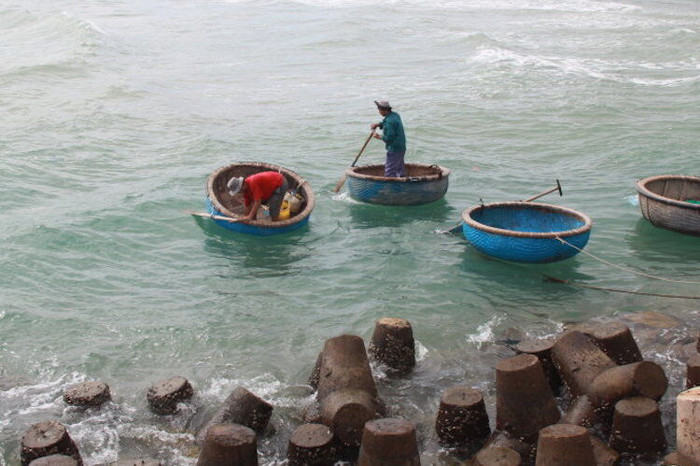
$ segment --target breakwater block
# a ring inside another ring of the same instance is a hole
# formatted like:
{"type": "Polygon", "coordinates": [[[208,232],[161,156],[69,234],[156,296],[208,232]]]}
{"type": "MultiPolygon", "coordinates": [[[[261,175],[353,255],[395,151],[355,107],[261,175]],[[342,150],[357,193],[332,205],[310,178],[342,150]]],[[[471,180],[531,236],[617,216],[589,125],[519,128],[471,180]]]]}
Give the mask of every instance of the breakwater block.
{"type": "Polygon", "coordinates": [[[33,460],[28,466],[77,466],[79,463],[74,458],[64,455],[56,454],[54,455],[46,456],[33,460]]]}
{"type": "Polygon", "coordinates": [[[314,423],[299,426],[292,434],[289,440],[288,446],[287,457],[289,464],[295,466],[332,466],[336,461],[336,451],[333,434],[329,427],[322,424],[314,423]]]}
{"type": "Polygon", "coordinates": [[[21,450],[20,454],[22,466],[27,466],[34,460],[38,458],[54,455],[61,455],[68,456],[74,459],[79,466],[83,464],[81,456],[77,447],[65,427],[57,421],[53,420],[39,422],[32,425],[24,434],[21,441],[21,450]]]}
{"type": "Polygon", "coordinates": [[[560,413],[546,377],[537,357],[530,354],[523,354],[499,361],[496,367],[496,387],[497,391],[496,424],[497,429],[507,431],[514,436],[523,439],[529,443],[534,442],[540,429],[556,422],[560,419],[560,413]]]}
{"type": "Polygon", "coordinates": [[[377,396],[377,389],[372,374],[363,340],[360,336],[348,335],[342,335],[327,340],[324,345],[319,366],[319,376],[317,394],[317,399],[320,401],[332,392],[339,389],[354,388],[364,390],[374,397],[377,396]]]}
{"type": "Polygon", "coordinates": [[[382,416],[385,410],[384,405],[379,398],[362,337],[351,335],[342,335],[326,340],[318,362],[318,380],[316,398],[320,404],[319,413],[319,421],[331,427],[337,439],[346,446],[355,448],[359,447],[365,422],[382,416]]]}
{"type": "Polygon", "coordinates": [[[403,419],[383,418],[370,421],[366,423],[363,430],[362,439],[357,466],[420,466],[420,457],[418,449],[415,425],[411,422],[403,419]]]}
{"type": "Polygon", "coordinates": [[[475,456],[473,460],[474,466],[519,466],[523,463],[520,455],[514,450],[510,448],[501,446],[493,446],[480,450],[475,456]]]}
{"type": "Polygon", "coordinates": [[[63,397],[64,401],[70,405],[82,407],[97,407],[110,400],[111,396],[109,386],[103,382],[93,381],[83,382],[71,385],[64,390],[63,397]]]}
{"type": "Polygon", "coordinates": [[[680,454],[695,462],[695,464],[700,464],[700,387],[695,387],[682,392],[677,396],[676,403],[676,413],[677,423],[676,427],[677,449],[680,454]]]}
{"type": "Polygon", "coordinates": [[[230,423],[243,425],[250,428],[259,434],[265,431],[273,410],[273,406],[260,398],[243,387],[237,387],[226,399],[219,409],[205,425],[199,431],[196,439],[198,444],[202,444],[206,435],[207,430],[215,424],[230,423]]]}
{"type": "Polygon", "coordinates": [[[162,380],[155,383],[150,387],[147,393],[147,400],[150,408],[154,413],[163,415],[172,414],[177,411],[177,403],[191,398],[194,392],[192,387],[188,380],[180,376],[174,377],[162,380]]]}
{"type": "Polygon", "coordinates": [[[236,424],[217,424],[208,429],[200,455],[198,459],[197,466],[228,466],[232,465],[241,466],[258,466],[257,445],[256,433],[251,428],[236,424]]]}
{"type": "Polygon", "coordinates": [[[698,464],[696,461],[692,460],[677,452],[672,452],[664,457],[662,464],[664,466],[697,466],[698,464]]]}
{"type": "Polygon", "coordinates": [[[644,397],[630,397],[616,403],[614,413],[612,431],[609,442],[610,446],[619,452],[637,455],[652,455],[663,451],[666,447],[666,441],[657,402],[652,399],[644,397]]]}
{"type": "Polygon", "coordinates": [[[687,362],[686,371],[686,388],[692,388],[700,385],[700,354],[694,354],[690,356],[687,362]]]}
{"type": "Polygon", "coordinates": [[[593,451],[597,466],[613,466],[618,464],[620,459],[620,454],[606,443],[604,442],[594,435],[590,435],[593,451]]]}
{"type": "Polygon", "coordinates": [[[553,394],[557,395],[561,393],[562,385],[562,381],[556,368],[552,360],[552,355],[551,351],[556,341],[554,338],[547,338],[545,339],[529,339],[519,342],[515,347],[515,351],[519,354],[523,353],[535,355],[540,362],[552,390],[553,394]]]}
{"type": "Polygon", "coordinates": [[[577,397],[586,393],[589,386],[598,374],[616,366],[615,362],[593,343],[592,338],[579,331],[570,331],[560,336],[552,349],[552,359],[562,379],[573,397],[577,397]]]}
{"type": "Polygon", "coordinates": [[[536,461],[536,466],[596,466],[593,448],[588,430],[584,427],[570,424],[555,424],[541,429],[538,438],[536,461]]]}
{"type": "Polygon", "coordinates": [[[382,412],[377,407],[374,398],[365,390],[349,388],[332,392],[321,401],[320,421],[331,428],[337,439],[347,446],[358,447],[361,440],[365,423],[381,416],[382,412]]]}
{"type": "Polygon", "coordinates": [[[504,431],[495,431],[490,437],[482,449],[483,450],[496,447],[503,447],[516,451],[523,462],[530,463],[534,462],[534,457],[536,445],[535,443],[529,443],[520,438],[513,437],[512,435],[504,431]]]}
{"type": "Polygon", "coordinates": [[[575,399],[561,418],[560,423],[571,424],[591,428],[600,422],[599,414],[587,395],[582,395],[575,399]]]}
{"type": "Polygon", "coordinates": [[[491,434],[488,417],[482,393],[470,387],[464,386],[457,386],[448,389],[443,393],[436,418],[435,427],[440,442],[445,445],[453,446],[481,448],[491,434]]]}
{"type": "Polygon", "coordinates": [[[642,361],[643,359],[641,352],[628,326],[621,322],[612,322],[601,325],[594,331],[593,335],[594,343],[618,365],[623,365],[642,361]]]}
{"type": "Polygon", "coordinates": [[[415,355],[415,343],[411,324],[405,319],[385,317],[380,319],[376,322],[373,334],[368,350],[369,354],[373,359],[386,366],[389,373],[394,373],[398,375],[405,374],[411,371],[416,364],[415,355]]]}
{"type": "Polygon", "coordinates": [[[637,396],[646,397],[658,401],[666,391],[668,386],[668,380],[663,370],[658,364],[648,361],[642,361],[608,369],[600,373],[591,383],[588,390],[588,395],[593,405],[604,410],[612,410],[613,406],[621,399],[637,396]]]}

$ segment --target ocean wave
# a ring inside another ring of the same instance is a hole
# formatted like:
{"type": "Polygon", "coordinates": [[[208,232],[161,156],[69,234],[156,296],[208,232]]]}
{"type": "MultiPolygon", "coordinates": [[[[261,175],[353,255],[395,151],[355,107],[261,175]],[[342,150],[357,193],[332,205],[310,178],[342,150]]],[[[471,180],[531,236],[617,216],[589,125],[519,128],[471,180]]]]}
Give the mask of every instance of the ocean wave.
{"type": "MultiPolygon", "coordinates": [[[[382,3],[383,6],[423,10],[423,9],[457,11],[486,10],[542,11],[565,12],[599,12],[622,11],[632,11],[642,9],[638,6],[613,1],[607,2],[593,2],[585,0],[570,0],[566,1],[546,0],[483,0],[479,1],[449,0],[432,1],[428,0],[390,0],[382,3]]],[[[294,3],[330,8],[369,7],[376,7],[376,2],[369,0],[290,0],[294,3]]],[[[239,3],[250,0],[227,0],[231,3],[239,3]]]]}
{"type": "Polygon", "coordinates": [[[0,48],[0,58],[7,67],[0,76],[25,75],[36,72],[74,72],[76,68],[81,68],[99,45],[104,33],[92,22],[77,18],[66,12],[57,12],[41,14],[23,10],[8,10],[0,14],[0,28],[3,32],[3,39],[6,44],[12,44],[12,47],[0,48]]]}
{"type": "Polygon", "coordinates": [[[700,81],[700,67],[696,64],[689,63],[685,60],[664,63],[643,61],[588,59],[558,56],[537,55],[517,52],[499,47],[481,48],[471,59],[474,62],[494,66],[504,66],[525,72],[540,71],[549,73],[553,71],[561,76],[568,75],[574,75],[601,80],[607,80],[620,83],[661,86],[675,86],[700,81]],[[662,78],[643,76],[651,71],[667,74],[684,74],[682,76],[662,78]]]}

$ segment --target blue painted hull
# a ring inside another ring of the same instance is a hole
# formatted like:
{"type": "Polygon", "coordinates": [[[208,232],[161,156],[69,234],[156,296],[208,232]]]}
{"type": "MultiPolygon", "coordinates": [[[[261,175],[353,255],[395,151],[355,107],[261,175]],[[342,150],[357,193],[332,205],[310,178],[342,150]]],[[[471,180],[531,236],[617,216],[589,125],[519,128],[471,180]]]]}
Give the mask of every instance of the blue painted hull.
{"type": "Polygon", "coordinates": [[[410,176],[411,167],[420,166],[417,164],[406,164],[408,175],[406,178],[388,178],[381,176],[367,176],[360,173],[363,169],[373,167],[357,167],[349,170],[347,180],[348,191],[351,197],[359,201],[373,204],[390,205],[402,205],[406,206],[430,203],[441,199],[447,191],[449,182],[449,171],[444,169],[440,172],[441,167],[436,167],[440,176],[410,176]]]}
{"type": "MultiPolygon", "coordinates": [[[[293,224],[280,227],[265,227],[244,223],[233,223],[221,220],[212,220],[217,224],[222,227],[235,232],[259,236],[270,236],[290,232],[298,229],[307,224],[310,218],[310,214],[298,222],[293,224]]],[[[207,212],[216,215],[224,216],[226,215],[215,209],[209,198],[206,198],[206,208],[207,212]]]]}
{"type": "Polygon", "coordinates": [[[589,239],[592,224],[586,216],[572,210],[550,205],[519,202],[495,204],[475,207],[464,212],[462,230],[465,237],[476,249],[487,255],[504,260],[527,263],[545,263],[559,261],[575,256],[585,247],[589,239]]]}
{"type": "MultiPolygon", "coordinates": [[[[553,238],[516,238],[480,231],[463,224],[463,232],[466,239],[479,251],[490,256],[505,260],[528,263],[545,263],[563,260],[575,256],[579,251],[553,238]]],[[[580,249],[584,248],[588,241],[590,232],[583,234],[565,238],[566,241],[580,249]]]]}

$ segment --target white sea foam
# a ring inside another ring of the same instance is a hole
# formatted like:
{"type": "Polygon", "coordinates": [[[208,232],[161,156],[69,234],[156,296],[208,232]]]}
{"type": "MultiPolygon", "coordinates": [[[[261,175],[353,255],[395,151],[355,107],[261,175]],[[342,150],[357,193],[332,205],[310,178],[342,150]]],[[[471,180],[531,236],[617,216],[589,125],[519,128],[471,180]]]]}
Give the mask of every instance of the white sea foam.
{"type": "MultiPolygon", "coordinates": [[[[457,0],[440,0],[436,1],[424,0],[389,0],[380,4],[384,8],[398,8],[402,9],[456,11],[483,10],[512,10],[566,12],[615,12],[640,10],[640,6],[617,2],[598,2],[586,0],[565,0],[561,1],[549,0],[479,0],[475,1],[457,0]]],[[[370,0],[289,0],[293,3],[329,8],[368,7],[376,7],[377,3],[370,0]]],[[[229,0],[233,3],[239,3],[235,0],[229,0]]]]}
{"type": "Polygon", "coordinates": [[[416,356],[415,354],[416,360],[417,362],[422,361],[427,357],[429,352],[428,348],[424,345],[418,340],[416,338],[415,342],[416,356]]]}
{"type": "Polygon", "coordinates": [[[480,346],[485,343],[491,342],[495,341],[494,328],[504,321],[505,317],[504,315],[494,315],[489,321],[478,326],[476,333],[467,335],[467,341],[480,346]]]}
{"type": "Polygon", "coordinates": [[[653,71],[672,70],[679,73],[686,73],[691,70],[696,70],[700,68],[697,64],[690,64],[684,61],[666,63],[619,60],[586,59],[560,56],[549,56],[520,53],[501,48],[484,48],[471,58],[475,62],[488,65],[505,65],[521,71],[536,70],[543,72],[555,71],[561,76],[569,74],[622,83],[630,83],[644,85],[667,86],[676,86],[699,81],[700,74],[676,78],[658,79],[638,76],[649,70],[653,71]]]}

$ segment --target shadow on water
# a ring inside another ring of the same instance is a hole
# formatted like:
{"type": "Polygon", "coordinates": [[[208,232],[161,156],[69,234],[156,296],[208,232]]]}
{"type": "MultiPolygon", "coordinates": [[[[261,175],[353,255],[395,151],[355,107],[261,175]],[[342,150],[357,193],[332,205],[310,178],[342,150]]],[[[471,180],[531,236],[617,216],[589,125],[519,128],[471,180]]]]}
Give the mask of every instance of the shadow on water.
{"type": "Polygon", "coordinates": [[[644,218],[639,218],[632,233],[625,238],[630,248],[638,258],[647,261],[657,261],[661,260],[665,262],[672,260],[676,262],[688,263],[694,261],[700,261],[700,237],[676,232],[654,226],[644,218]]]}
{"type": "Polygon", "coordinates": [[[256,270],[266,270],[280,275],[292,272],[295,264],[310,255],[310,249],[305,235],[309,229],[308,225],[288,233],[270,236],[257,236],[234,232],[226,229],[207,219],[199,218],[195,220],[205,233],[204,250],[215,256],[239,261],[247,269],[256,270]]]}
{"type": "Polygon", "coordinates": [[[460,254],[461,260],[461,269],[469,278],[470,286],[476,287],[477,293],[485,296],[497,307],[505,306],[519,309],[539,318],[552,318],[551,311],[566,305],[570,299],[580,295],[581,290],[556,281],[563,280],[582,283],[596,278],[581,271],[582,263],[577,256],[561,261],[541,264],[512,262],[499,259],[481,253],[465,240],[464,249],[460,254]]]}
{"type": "Polygon", "coordinates": [[[371,204],[350,204],[348,208],[351,218],[353,224],[359,228],[390,227],[399,227],[417,221],[424,221],[435,222],[437,227],[447,224],[450,218],[454,218],[458,220],[458,214],[454,212],[455,208],[450,207],[444,199],[439,200],[429,204],[413,206],[390,206],[371,204]]]}

